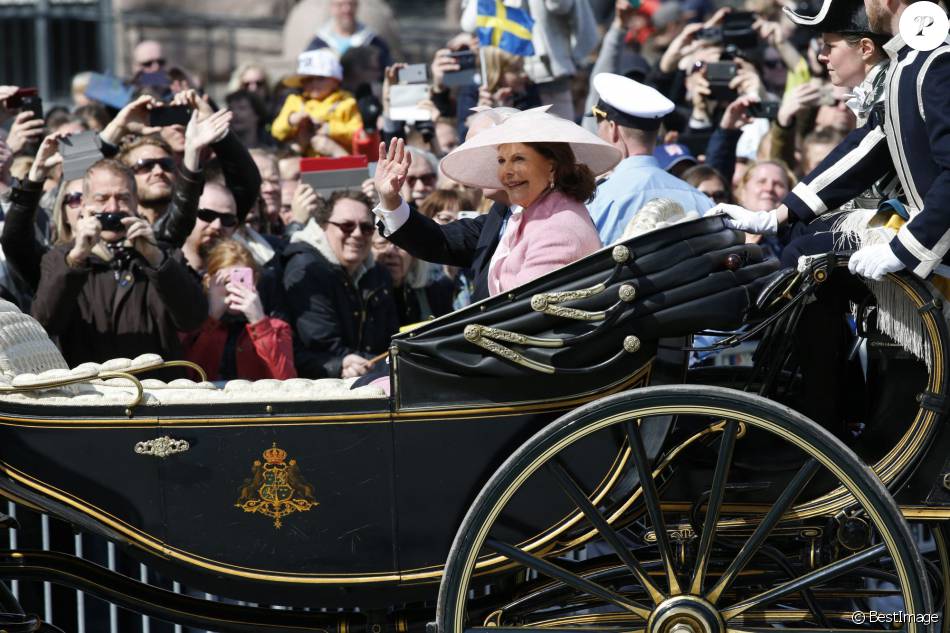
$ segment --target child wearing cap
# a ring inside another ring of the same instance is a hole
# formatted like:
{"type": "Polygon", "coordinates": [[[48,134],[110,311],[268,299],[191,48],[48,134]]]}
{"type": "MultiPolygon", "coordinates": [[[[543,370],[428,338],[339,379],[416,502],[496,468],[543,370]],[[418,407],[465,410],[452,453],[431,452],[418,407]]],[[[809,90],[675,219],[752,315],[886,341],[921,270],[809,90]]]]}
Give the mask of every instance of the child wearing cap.
{"type": "MultiPolygon", "coordinates": [[[[271,133],[279,141],[290,141],[306,126],[312,126],[313,132],[310,136],[324,134],[349,154],[352,150],[353,136],[363,125],[356,101],[350,93],[340,89],[342,77],[342,68],[336,56],[327,48],[304,52],[299,56],[297,73],[283,81],[287,86],[301,89],[302,93],[289,95],[271,127],[271,133]]],[[[305,155],[312,156],[330,152],[325,151],[317,144],[310,142],[302,148],[305,155]]]]}

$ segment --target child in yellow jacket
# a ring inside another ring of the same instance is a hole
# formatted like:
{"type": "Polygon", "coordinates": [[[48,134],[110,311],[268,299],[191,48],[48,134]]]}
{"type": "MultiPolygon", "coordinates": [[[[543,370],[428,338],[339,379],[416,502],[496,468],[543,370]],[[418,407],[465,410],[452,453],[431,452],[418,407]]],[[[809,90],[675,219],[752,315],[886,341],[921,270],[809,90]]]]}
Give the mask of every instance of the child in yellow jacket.
{"type": "MultiPolygon", "coordinates": [[[[353,136],[363,125],[356,101],[348,92],[341,90],[342,68],[334,53],[327,48],[303,52],[298,58],[297,74],[285,80],[285,85],[302,88],[302,95],[293,94],[288,96],[279,114],[272,124],[271,133],[279,141],[292,140],[298,133],[302,125],[308,125],[311,121],[316,134],[322,129],[345,153],[351,153],[353,136]]],[[[312,143],[308,143],[303,149],[307,156],[333,153],[329,151],[317,152],[312,143]]]]}

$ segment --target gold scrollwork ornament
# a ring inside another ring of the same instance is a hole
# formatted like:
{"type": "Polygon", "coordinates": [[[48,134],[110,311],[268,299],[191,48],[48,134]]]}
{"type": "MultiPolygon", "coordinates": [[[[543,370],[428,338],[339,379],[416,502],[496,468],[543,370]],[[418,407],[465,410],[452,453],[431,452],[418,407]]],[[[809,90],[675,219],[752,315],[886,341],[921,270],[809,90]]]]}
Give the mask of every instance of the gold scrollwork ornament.
{"type": "Polygon", "coordinates": [[[252,468],[252,476],[245,481],[235,506],[249,513],[257,513],[274,519],[274,527],[278,529],[282,526],[282,518],[296,512],[306,512],[320,504],[313,498],[313,487],[308,484],[299,472],[296,460],[287,461],[287,452],[277,447],[276,441],[272,447],[263,452],[264,462],[255,459],[252,468]]]}

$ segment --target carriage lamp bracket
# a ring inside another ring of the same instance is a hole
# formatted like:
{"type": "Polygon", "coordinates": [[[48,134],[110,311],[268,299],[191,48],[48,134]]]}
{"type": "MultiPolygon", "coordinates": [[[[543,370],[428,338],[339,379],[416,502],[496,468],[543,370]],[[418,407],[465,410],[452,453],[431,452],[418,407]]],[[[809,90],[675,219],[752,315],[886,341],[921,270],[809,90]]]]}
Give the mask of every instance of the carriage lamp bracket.
{"type": "Polygon", "coordinates": [[[928,391],[917,394],[916,399],[922,409],[942,415],[946,413],[950,410],[950,400],[944,395],[928,391]]]}

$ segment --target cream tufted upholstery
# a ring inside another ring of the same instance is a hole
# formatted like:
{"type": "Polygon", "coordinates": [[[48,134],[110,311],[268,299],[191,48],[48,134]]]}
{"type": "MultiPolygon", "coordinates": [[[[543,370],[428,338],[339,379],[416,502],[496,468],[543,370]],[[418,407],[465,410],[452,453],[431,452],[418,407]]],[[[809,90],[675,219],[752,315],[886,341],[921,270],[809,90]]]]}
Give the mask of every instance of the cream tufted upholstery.
{"type": "Polygon", "coordinates": [[[17,306],[7,301],[0,300],[0,373],[9,380],[18,375],[28,373],[38,373],[56,369],[69,370],[68,366],[62,355],[41,325],[33,318],[22,313],[17,306]]]}
{"type": "MultiPolygon", "coordinates": [[[[94,406],[125,405],[133,400],[136,390],[127,379],[115,378],[99,379],[100,373],[140,371],[162,365],[162,358],[155,354],[144,354],[134,359],[114,359],[101,363],[84,363],[71,370],[40,324],[30,316],[24,314],[12,303],[0,300],[0,402],[30,403],[42,406],[94,406]],[[45,385],[66,379],[82,380],[87,382],[51,388],[45,385]],[[32,390],[6,393],[2,389],[12,387],[32,390]]],[[[295,402],[375,398],[386,398],[385,392],[379,387],[371,386],[349,389],[354,379],[323,379],[261,380],[257,381],[233,380],[220,389],[211,383],[179,379],[168,383],[153,379],[143,379],[144,397],[139,406],[194,404],[295,402]]]]}

